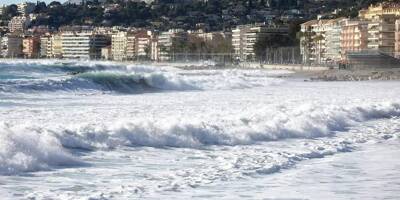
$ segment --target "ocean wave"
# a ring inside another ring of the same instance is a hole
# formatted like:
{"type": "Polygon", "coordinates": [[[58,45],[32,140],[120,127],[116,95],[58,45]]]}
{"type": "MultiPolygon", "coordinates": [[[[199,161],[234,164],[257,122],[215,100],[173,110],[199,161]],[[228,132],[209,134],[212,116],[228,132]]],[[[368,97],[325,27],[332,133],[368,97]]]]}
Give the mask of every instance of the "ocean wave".
{"type": "Polygon", "coordinates": [[[12,129],[6,124],[0,124],[0,175],[11,175],[23,172],[29,172],[43,170],[47,170],[59,167],[61,167],[84,165],[84,163],[66,151],[62,146],[59,140],[52,135],[40,130],[35,130],[31,129],[28,131],[25,129],[21,129],[14,127],[12,129]]]}
{"type": "Polygon", "coordinates": [[[159,120],[155,119],[145,119],[115,122],[112,126],[81,126],[80,127],[54,131],[64,146],[74,148],[94,149],[97,148],[113,148],[117,146],[139,146],[162,147],[174,147],[197,148],[206,145],[250,145],[258,142],[279,140],[291,138],[313,138],[331,136],[338,131],[343,131],[357,123],[373,119],[388,118],[396,116],[400,116],[400,104],[392,103],[384,103],[380,104],[353,106],[352,107],[305,105],[287,112],[285,108],[271,112],[271,108],[259,109],[256,114],[252,113],[244,113],[243,116],[235,116],[235,118],[207,120],[195,118],[191,119],[181,119],[171,118],[159,120]]]}
{"type": "MultiPolygon", "coordinates": [[[[187,118],[141,119],[119,120],[105,124],[76,124],[72,126],[59,125],[42,127],[28,124],[20,125],[2,124],[0,131],[0,174],[11,174],[21,172],[51,169],[55,167],[63,167],[82,164],[78,159],[71,155],[68,151],[82,149],[86,151],[107,150],[125,146],[130,147],[147,147],[164,148],[168,147],[181,148],[206,148],[216,146],[252,145],[270,141],[278,141],[288,139],[309,139],[334,136],[336,132],[343,132],[359,123],[370,120],[388,118],[400,116],[400,104],[394,103],[383,103],[379,104],[372,104],[345,106],[336,106],[304,105],[294,109],[289,109],[281,107],[272,112],[270,108],[259,109],[255,112],[244,113],[237,116],[227,117],[223,119],[210,118],[187,118]]],[[[318,149],[307,154],[299,156],[305,159],[331,154],[330,150],[318,149]]],[[[349,150],[346,143],[336,151],[344,151],[349,150]]],[[[265,170],[259,173],[267,173],[265,170]]]]}
{"type": "Polygon", "coordinates": [[[135,68],[136,71],[141,71],[141,73],[137,72],[109,71],[94,71],[79,73],[58,77],[42,79],[10,80],[0,82],[0,90],[4,91],[15,92],[48,91],[68,91],[91,90],[109,91],[123,93],[136,93],[152,91],[167,90],[181,91],[188,90],[207,90],[230,89],[240,89],[266,86],[280,83],[282,80],[273,78],[263,77],[264,78],[246,76],[237,72],[221,72],[212,76],[205,75],[197,76],[191,76],[183,75],[173,72],[161,72],[163,71],[148,72],[152,69],[142,68],[135,68]],[[144,73],[147,69],[148,73],[144,73]]]}

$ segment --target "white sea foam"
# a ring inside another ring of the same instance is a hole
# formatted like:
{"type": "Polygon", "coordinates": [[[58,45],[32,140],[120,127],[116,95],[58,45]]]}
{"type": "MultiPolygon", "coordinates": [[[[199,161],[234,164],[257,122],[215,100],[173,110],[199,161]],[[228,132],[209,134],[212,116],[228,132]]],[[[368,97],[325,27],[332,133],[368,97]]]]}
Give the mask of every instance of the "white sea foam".
{"type": "Polygon", "coordinates": [[[0,174],[16,174],[22,172],[28,172],[40,170],[47,170],[56,167],[74,166],[84,164],[76,158],[75,158],[62,147],[60,142],[52,135],[48,133],[33,129],[26,129],[19,127],[10,128],[7,124],[0,124],[0,174]]]}
{"type": "Polygon", "coordinates": [[[171,118],[161,119],[142,119],[126,121],[119,121],[109,126],[95,127],[89,125],[54,131],[62,144],[67,147],[91,149],[98,148],[113,148],[117,146],[183,147],[196,148],[206,145],[246,145],[264,141],[269,141],[293,138],[313,138],[333,135],[337,131],[343,131],[357,123],[373,119],[388,118],[396,116],[400,116],[400,105],[395,103],[383,103],[379,104],[341,107],[337,106],[326,106],[308,105],[289,111],[284,108],[280,110],[275,110],[272,116],[270,108],[259,109],[257,112],[246,113],[241,116],[234,116],[230,118],[205,120],[192,118],[188,119],[171,118]]]}

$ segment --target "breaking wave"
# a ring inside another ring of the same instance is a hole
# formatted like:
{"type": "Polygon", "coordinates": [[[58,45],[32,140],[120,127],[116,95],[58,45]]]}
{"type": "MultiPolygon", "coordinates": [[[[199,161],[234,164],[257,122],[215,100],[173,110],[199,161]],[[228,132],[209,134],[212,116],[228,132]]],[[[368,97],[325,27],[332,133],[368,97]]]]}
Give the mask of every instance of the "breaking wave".
{"type": "Polygon", "coordinates": [[[400,116],[400,104],[392,103],[372,104],[374,105],[332,106],[303,105],[295,109],[280,108],[271,112],[271,108],[258,109],[258,111],[228,118],[220,119],[177,119],[171,118],[159,120],[153,119],[133,119],[129,121],[116,121],[111,124],[89,125],[80,124],[73,127],[58,126],[54,127],[44,127],[28,125],[2,125],[0,132],[0,174],[6,174],[47,169],[54,167],[82,164],[79,160],[68,153],[68,149],[82,149],[86,150],[109,149],[117,148],[121,146],[138,147],[143,146],[161,148],[169,147],[184,148],[203,148],[208,146],[221,145],[227,146],[256,144],[262,142],[281,140],[295,138],[313,138],[334,136],[336,131],[344,131],[358,123],[374,119],[380,119],[400,116]]]}
{"type": "Polygon", "coordinates": [[[63,167],[83,165],[84,163],[70,154],[54,136],[41,131],[31,129],[28,131],[14,127],[10,129],[7,124],[0,124],[0,174],[7,175],[17,174],[21,172],[27,172],[43,170],[47,170],[58,167],[63,167]]]}
{"type": "MultiPolygon", "coordinates": [[[[235,72],[221,72],[212,76],[206,75],[195,76],[181,75],[176,73],[168,72],[134,73],[117,71],[94,71],[92,72],[76,73],[70,76],[66,76],[44,79],[9,80],[0,82],[0,91],[13,92],[49,91],[68,91],[91,90],[109,91],[123,93],[138,93],[146,91],[169,90],[174,90],[178,91],[185,90],[202,90],[225,89],[237,89],[259,87],[280,83],[281,80],[273,78],[267,78],[251,77],[235,72]]],[[[139,69],[143,71],[146,69],[139,69]]]]}

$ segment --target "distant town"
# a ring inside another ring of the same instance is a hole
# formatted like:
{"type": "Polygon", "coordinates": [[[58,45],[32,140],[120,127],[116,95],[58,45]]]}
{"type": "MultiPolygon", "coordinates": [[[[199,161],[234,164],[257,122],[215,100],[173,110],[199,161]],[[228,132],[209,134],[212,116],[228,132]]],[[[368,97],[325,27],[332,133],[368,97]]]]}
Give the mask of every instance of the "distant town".
{"type": "MultiPolygon", "coordinates": [[[[32,3],[27,2],[15,5],[0,5],[0,48],[0,58],[23,58],[32,59],[45,58],[128,61],[153,61],[157,62],[199,60],[218,58],[220,60],[236,62],[249,61],[266,63],[344,66],[350,62],[362,65],[368,63],[392,64],[397,63],[400,56],[400,4],[389,1],[371,4],[359,10],[354,15],[354,7],[349,10],[337,9],[330,11],[315,9],[321,13],[308,14],[299,8],[299,1],[288,1],[284,12],[278,9],[270,9],[274,6],[278,6],[275,1],[250,1],[246,6],[261,8],[257,10],[251,9],[247,15],[250,20],[235,19],[236,14],[229,14],[232,10],[222,10],[227,21],[212,22],[211,18],[221,19],[217,16],[206,15],[206,23],[197,23],[196,16],[204,16],[198,13],[188,13],[195,22],[181,23],[162,21],[145,21],[135,20],[131,23],[125,22],[121,24],[111,18],[107,21],[104,16],[112,15],[119,12],[124,13],[123,2],[118,3],[111,1],[90,3],[82,1],[72,5],[73,1],[62,4],[54,1],[48,5],[42,2],[32,3]],[[57,20],[52,18],[50,13],[62,6],[73,8],[101,8],[101,20],[96,20],[96,14],[89,18],[76,17],[81,21],[73,21],[74,16],[68,16],[72,21],[67,22],[66,17],[57,20]]],[[[126,8],[133,5],[142,6],[140,12],[159,4],[152,1],[126,3],[126,8]]],[[[196,2],[200,5],[209,6],[208,1],[196,2]]],[[[137,14],[135,19],[142,17],[137,14]]]]}

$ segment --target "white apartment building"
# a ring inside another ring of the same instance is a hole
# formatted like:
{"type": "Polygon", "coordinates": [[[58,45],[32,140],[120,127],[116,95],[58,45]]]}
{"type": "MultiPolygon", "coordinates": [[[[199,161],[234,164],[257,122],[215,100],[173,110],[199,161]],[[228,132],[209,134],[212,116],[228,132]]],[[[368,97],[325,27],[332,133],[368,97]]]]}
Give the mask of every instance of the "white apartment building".
{"type": "Polygon", "coordinates": [[[338,19],[330,20],[326,22],[323,26],[325,26],[325,39],[326,51],[323,60],[326,62],[339,62],[341,59],[341,41],[342,23],[343,25],[345,19],[344,18],[340,18],[338,19]]]}
{"type": "Polygon", "coordinates": [[[283,35],[287,35],[289,30],[287,26],[270,26],[263,24],[257,24],[253,25],[244,25],[236,27],[232,32],[232,45],[234,49],[235,55],[241,59],[251,59],[255,58],[255,51],[254,46],[259,38],[263,37],[267,35],[276,34],[283,35]]]}
{"type": "Polygon", "coordinates": [[[385,18],[376,18],[369,22],[368,27],[368,49],[372,50],[383,51],[381,52],[393,53],[395,50],[395,18],[386,16],[385,18]]]}
{"type": "Polygon", "coordinates": [[[111,51],[112,59],[118,61],[127,60],[127,32],[123,31],[117,33],[112,35],[111,40],[111,51]]]}
{"type": "Polygon", "coordinates": [[[172,51],[173,42],[174,38],[179,37],[185,37],[186,32],[184,30],[180,29],[170,29],[169,31],[163,32],[160,33],[157,38],[158,40],[158,59],[162,61],[166,61],[171,60],[173,51],[172,53],[171,51],[172,51]]]}
{"type": "Polygon", "coordinates": [[[316,63],[339,62],[341,59],[341,45],[342,25],[344,22],[344,18],[337,18],[339,19],[321,20],[312,20],[301,24],[301,33],[300,46],[302,57],[304,63],[316,63]]]}
{"type": "Polygon", "coordinates": [[[109,40],[107,36],[101,35],[96,34],[90,31],[77,32],[73,31],[67,31],[61,33],[62,47],[62,54],[63,58],[72,59],[88,59],[86,60],[95,59],[101,59],[101,48],[108,46],[109,40]]]}
{"type": "Polygon", "coordinates": [[[133,60],[136,56],[136,38],[134,32],[121,31],[112,35],[111,40],[111,58],[114,60],[120,60],[118,61],[127,60],[133,60]]]}
{"type": "Polygon", "coordinates": [[[0,57],[7,57],[8,41],[8,37],[6,36],[4,36],[0,38],[0,57]]]}
{"type": "Polygon", "coordinates": [[[21,16],[14,16],[10,21],[8,25],[9,31],[12,33],[17,32],[21,32],[21,33],[25,31],[28,27],[30,23],[31,22],[29,17],[21,16]]]}
{"type": "Polygon", "coordinates": [[[40,51],[39,55],[42,59],[43,58],[51,57],[51,36],[49,35],[45,35],[40,38],[40,51]]]}

